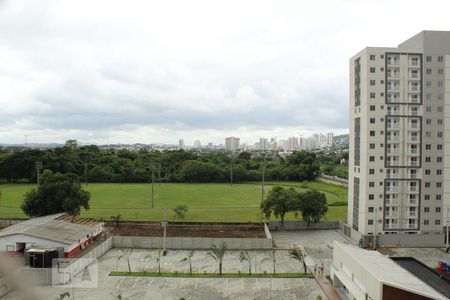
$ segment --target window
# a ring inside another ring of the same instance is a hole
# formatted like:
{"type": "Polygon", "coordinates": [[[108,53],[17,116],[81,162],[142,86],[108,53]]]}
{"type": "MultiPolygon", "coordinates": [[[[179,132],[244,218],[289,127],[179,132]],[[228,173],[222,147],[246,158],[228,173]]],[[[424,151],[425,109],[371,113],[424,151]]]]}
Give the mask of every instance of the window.
{"type": "Polygon", "coordinates": [[[438,219],[439,220],[435,220],[435,225],[440,225],[440,220],[438,219]]]}
{"type": "Polygon", "coordinates": [[[369,169],[369,174],[372,175],[376,172],[375,171],[374,169],[369,169]]]}
{"type": "Polygon", "coordinates": [[[437,122],[438,125],[443,125],[443,120],[442,119],[438,119],[437,122]]]}
{"type": "Polygon", "coordinates": [[[427,162],[431,162],[431,157],[425,157],[425,161],[427,162]]]}
{"type": "Polygon", "coordinates": [[[375,131],[370,131],[369,133],[371,137],[374,137],[375,135],[375,131]]]}
{"type": "Polygon", "coordinates": [[[443,75],[443,69],[438,69],[438,73],[439,75],[443,75]]]}
{"type": "Polygon", "coordinates": [[[437,87],[438,86],[439,87],[443,87],[443,81],[438,81],[437,87]]]}
{"type": "Polygon", "coordinates": [[[431,150],[431,144],[426,144],[425,147],[426,150],[431,150]]]}
{"type": "Polygon", "coordinates": [[[432,70],[429,68],[426,69],[426,74],[429,75],[433,74],[432,73],[432,70]]]}
{"type": "Polygon", "coordinates": [[[437,136],[438,138],[442,138],[443,136],[443,132],[439,131],[438,133],[437,131],[437,136]]]}
{"type": "Polygon", "coordinates": [[[426,100],[431,100],[432,97],[431,94],[427,93],[426,96],[426,100]]]}
{"type": "Polygon", "coordinates": [[[424,200],[430,200],[430,195],[426,194],[425,196],[424,194],[424,200]]]}
{"type": "Polygon", "coordinates": [[[370,118],[370,124],[375,124],[375,118],[370,118]]]}
{"type": "Polygon", "coordinates": [[[443,145],[441,144],[437,144],[437,150],[442,150],[443,149],[443,145]]]}
{"type": "Polygon", "coordinates": [[[373,99],[374,99],[376,95],[374,94],[376,93],[372,92],[370,94],[370,98],[373,99]]]}
{"type": "Polygon", "coordinates": [[[374,162],[375,160],[375,156],[369,156],[369,160],[370,162],[374,162]]]}
{"type": "Polygon", "coordinates": [[[382,84],[384,84],[384,80],[380,80],[380,84],[384,85],[382,84]]]}
{"type": "Polygon", "coordinates": [[[438,194],[439,195],[436,195],[435,199],[439,201],[442,200],[442,195],[438,194]]]}
{"type": "Polygon", "coordinates": [[[438,62],[443,62],[443,56],[438,56],[437,58],[438,62]]]}
{"type": "Polygon", "coordinates": [[[436,161],[439,163],[442,163],[442,157],[437,157],[436,161]]]}
{"type": "Polygon", "coordinates": [[[368,225],[373,225],[374,224],[373,219],[368,219],[368,225]]]}
{"type": "Polygon", "coordinates": [[[381,59],[384,59],[384,55],[382,53],[380,56],[381,59]]]}
{"type": "Polygon", "coordinates": [[[432,85],[431,81],[426,81],[426,87],[431,87],[432,85]]]}
{"type": "Polygon", "coordinates": [[[425,175],[430,175],[431,174],[431,170],[430,169],[426,169],[425,171],[425,175]]]}
{"type": "Polygon", "coordinates": [[[424,225],[429,225],[429,220],[424,220],[424,225]]]}
{"type": "Polygon", "coordinates": [[[374,187],[374,182],[369,182],[369,187],[374,187]]]}
{"type": "Polygon", "coordinates": [[[375,111],[375,105],[370,105],[370,111],[375,111]]]}
{"type": "Polygon", "coordinates": [[[375,144],[373,143],[372,142],[369,146],[370,149],[375,149],[375,144]]]}
{"type": "Polygon", "coordinates": [[[372,61],[375,60],[375,55],[371,54],[370,57],[371,62],[372,61]]]}
{"type": "MultiPolygon", "coordinates": [[[[431,132],[430,131],[426,131],[425,134],[425,135],[427,138],[431,138],[431,132]]],[[[430,149],[426,149],[429,150],[432,148],[430,146],[430,149]]]]}
{"type": "Polygon", "coordinates": [[[441,207],[436,207],[435,210],[437,213],[441,212],[441,207]]]}
{"type": "Polygon", "coordinates": [[[426,112],[431,112],[431,106],[426,106],[426,112]]]}
{"type": "Polygon", "coordinates": [[[437,188],[441,188],[442,186],[442,182],[436,182],[436,186],[437,188]]]}
{"type": "Polygon", "coordinates": [[[431,186],[430,182],[425,182],[425,187],[428,188],[431,186]]]}
{"type": "Polygon", "coordinates": [[[429,213],[430,212],[430,208],[428,207],[424,207],[424,211],[425,213],[429,213]]]}
{"type": "Polygon", "coordinates": [[[374,208],[372,207],[368,207],[368,212],[370,213],[374,212],[374,208]]]}
{"type": "Polygon", "coordinates": [[[443,107],[442,106],[438,106],[437,108],[437,112],[441,113],[442,111],[443,113],[443,107]]]}
{"type": "Polygon", "coordinates": [[[374,194],[369,194],[368,197],[369,200],[374,200],[374,194]]]}
{"type": "Polygon", "coordinates": [[[373,67],[370,68],[370,73],[375,73],[375,68],[373,67]]]}
{"type": "Polygon", "coordinates": [[[380,70],[382,72],[384,72],[384,67],[381,67],[380,70]]]}
{"type": "Polygon", "coordinates": [[[426,62],[431,62],[432,61],[432,57],[430,56],[426,56],[426,62]]]}
{"type": "Polygon", "coordinates": [[[443,100],[443,94],[438,94],[437,97],[438,100],[443,100]]]}
{"type": "Polygon", "coordinates": [[[370,84],[371,86],[375,86],[376,82],[375,80],[370,80],[370,84]]]}

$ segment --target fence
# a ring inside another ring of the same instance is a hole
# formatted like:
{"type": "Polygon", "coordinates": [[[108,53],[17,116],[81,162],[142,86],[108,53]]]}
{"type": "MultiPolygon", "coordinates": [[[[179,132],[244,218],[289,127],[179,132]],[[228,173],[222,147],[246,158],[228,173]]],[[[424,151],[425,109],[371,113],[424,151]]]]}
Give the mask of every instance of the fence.
{"type": "Polygon", "coordinates": [[[334,230],[339,229],[339,221],[330,221],[312,222],[308,224],[307,222],[291,221],[285,221],[283,225],[280,221],[269,221],[268,229],[277,231],[278,230],[334,230]]]}

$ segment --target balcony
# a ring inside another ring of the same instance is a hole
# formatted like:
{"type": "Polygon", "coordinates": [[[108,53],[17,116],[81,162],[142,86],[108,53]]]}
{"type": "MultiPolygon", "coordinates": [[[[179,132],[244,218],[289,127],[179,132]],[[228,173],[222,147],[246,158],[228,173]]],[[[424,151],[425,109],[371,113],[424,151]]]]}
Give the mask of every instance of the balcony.
{"type": "MultiPolygon", "coordinates": [[[[415,218],[417,216],[416,212],[412,211],[408,212],[407,211],[406,217],[411,218],[415,218]]],[[[409,225],[416,225],[414,224],[406,224],[409,225]]]]}
{"type": "Polygon", "coordinates": [[[396,129],[400,128],[399,124],[397,123],[388,123],[387,126],[388,129],[396,129]]]}
{"type": "Polygon", "coordinates": [[[407,89],[411,92],[416,92],[420,91],[419,87],[417,86],[409,86],[409,89],[407,89]]]}
{"type": "Polygon", "coordinates": [[[417,123],[409,123],[408,126],[409,129],[419,129],[419,127],[417,123]]]}
{"type": "Polygon", "coordinates": [[[387,89],[389,92],[392,91],[399,91],[400,89],[400,85],[388,85],[387,89]]]}
{"type": "Polygon", "coordinates": [[[417,229],[418,225],[417,227],[417,224],[405,224],[405,228],[408,229],[417,229]]]}
{"type": "Polygon", "coordinates": [[[386,193],[397,193],[398,191],[398,189],[392,187],[388,187],[387,189],[386,187],[386,193]]]}
{"type": "Polygon", "coordinates": [[[419,153],[420,152],[416,149],[411,149],[408,151],[408,155],[418,155],[419,153]]]}
{"type": "Polygon", "coordinates": [[[387,64],[390,65],[399,65],[399,58],[397,57],[393,58],[388,58],[387,60],[387,64]]]}
{"type": "Polygon", "coordinates": [[[419,165],[420,164],[416,161],[410,161],[409,164],[409,166],[414,167],[418,167],[419,165]]]}
{"type": "Polygon", "coordinates": [[[398,205],[398,200],[394,199],[390,200],[386,200],[385,203],[387,205],[398,205]]]}
{"type": "Polygon", "coordinates": [[[409,193],[413,192],[414,193],[418,191],[418,188],[416,187],[409,187],[408,190],[408,192],[411,192],[409,193]]]}
{"type": "Polygon", "coordinates": [[[387,137],[387,141],[400,141],[400,137],[398,136],[394,136],[388,135],[387,137]]]}
{"type": "Polygon", "coordinates": [[[417,200],[410,200],[406,203],[409,205],[416,206],[417,204],[417,200]]]}
{"type": "Polygon", "coordinates": [[[418,141],[418,137],[416,136],[409,136],[408,139],[410,141],[418,141]]]}
{"type": "Polygon", "coordinates": [[[410,60],[409,63],[410,66],[418,67],[419,65],[419,60],[410,60]]]}
{"type": "Polygon", "coordinates": [[[397,148],[393,149],[389,148],[387,148],[387,154],[398,154],[399,152],[397,148]]]}
{"type": "Polygon", "coordinates": [[[417,179],[418,178],[417,174],[410,174],[408,178],[409,179],[417,179]]]}
{"type": "Polygon", "coordinates": [[[396,173],[394,174],[388,173],[387,176],[388,179],[397,179],[401,178],[400,175],[401,174],[396,173]]]}

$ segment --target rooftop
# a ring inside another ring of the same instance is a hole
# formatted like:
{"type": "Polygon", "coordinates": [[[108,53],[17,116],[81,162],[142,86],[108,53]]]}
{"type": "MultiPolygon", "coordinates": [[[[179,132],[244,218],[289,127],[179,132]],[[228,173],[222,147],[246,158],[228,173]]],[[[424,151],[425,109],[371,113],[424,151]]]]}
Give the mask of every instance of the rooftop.
{"type": "Polygon", "coordinates": [[[389,257],[382,254],[376,251],[367,250],[354,246],[334,241],[334,248],[339,248],[348,253],[350,257],[369,273],[376,277],[379,282],[390,286],[402,289],[421,295],[435,299],[447,299],[433,288],[423,281],[398,264],[389,257]]]}
{"type": "Polygon", "coordinates": [[[0,231],[0,237],[3,237],[17,234],[21,234],[44,239],[51,240],[69,245],[77,244],[79,240],[85,239],[87,235],[92,233],[93,231],[102,227],[104,223],[96,221],[91,219],[75,217],[76,218],[64,213],[49,215],[48,216],[33,218],[6,228],[0,231]]]}

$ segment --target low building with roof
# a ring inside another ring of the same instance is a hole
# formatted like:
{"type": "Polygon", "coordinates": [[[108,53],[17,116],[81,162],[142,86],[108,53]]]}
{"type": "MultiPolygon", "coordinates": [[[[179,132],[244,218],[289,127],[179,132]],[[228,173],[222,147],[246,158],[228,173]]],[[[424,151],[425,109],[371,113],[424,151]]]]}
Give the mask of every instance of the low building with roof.
{"type": "Polygon", "coordinates": [[[64,256],[68,257],[83,249],[102,233],[104,228],[104,223],[91,219],[71,216],[65,213],[60,213],[42,217],[32,218],[6,228],[0,231],[0,252],[24,252],[27,248],[51,247],[64,248],[64,256]]]}
{"type": "Polygon", "coordinates": [[[376,251],[362,249],[355,246],[335,241],[333,245],[333,261],[330,273],[335,288],[343,299],[370,300],[392,300],[396,299],[425,300],[434,299],[438,300],[449,299],[450,291],[450,285],[445,282],[441,282],[442,278],[441,279],[437,273],[435,277],[428,273],[427,282],[415,275],[391,258],[376,251]]]}

